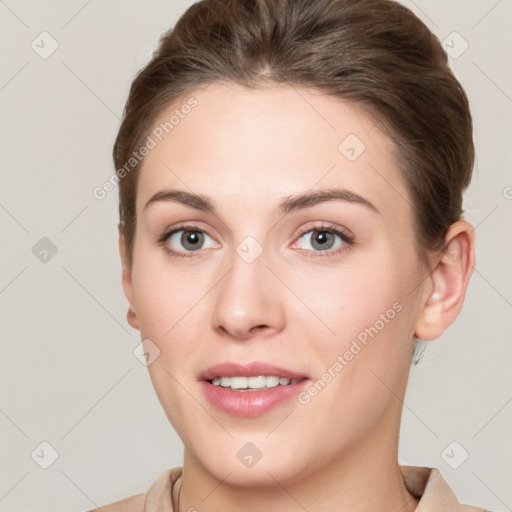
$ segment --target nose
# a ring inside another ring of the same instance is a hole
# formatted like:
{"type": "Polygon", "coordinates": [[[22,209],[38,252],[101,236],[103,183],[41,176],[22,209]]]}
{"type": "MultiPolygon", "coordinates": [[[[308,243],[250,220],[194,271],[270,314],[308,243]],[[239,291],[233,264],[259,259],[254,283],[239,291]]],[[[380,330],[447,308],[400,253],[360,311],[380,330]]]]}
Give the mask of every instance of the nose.
{"type": "Polygon", "coordinates": [[[248,340],[255,337],[268,337],[282,330],[285,322],[285,314],[283,290],[283,285],[267,266],[268,262],[264,251],[254,261],[249,262],[234,251],[231,268],[215,289],[214,306],[212,317],[213,328],[218,334],[239,341],[248,340]]]}

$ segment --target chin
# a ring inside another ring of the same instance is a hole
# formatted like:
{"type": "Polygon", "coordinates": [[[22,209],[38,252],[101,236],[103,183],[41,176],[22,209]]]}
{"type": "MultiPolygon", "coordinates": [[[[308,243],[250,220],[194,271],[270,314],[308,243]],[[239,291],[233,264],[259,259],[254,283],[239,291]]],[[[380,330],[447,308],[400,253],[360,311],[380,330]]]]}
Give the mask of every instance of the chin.
{"type": "Polygon", "coordinates": [[[208,451],[202,442],[195,453],[201,453],[201,457],[194,456],[203,470],[212,475],[218,480],[230,485],[245,487],[269,487],[291,484],[308,476],[316,467],[320,467],[323,463],[320,457],[315,456],[314,452],[308,453],[301,445],[295,446],[284,444],[283,440],[276,437],[275,442],[258,440],[258,436],[243,436],[237,435],[235,439],[230,439],[228,443],[208,443],[209,446],[214,446],[214,450],[208,451]]]}
{"type": "Polygon", "coordinates": [[[274,460],[267,461],[265,465],[261,459],[260,461],[250,468],[244,467],[240,464],[228,463],[220,466],[216,463],[206,466],[207,471],[214,475],[217,479],[229,485],[244,487],[273,487],[292,483],[304,477],[297,467],[286,466],[282,461],[274,460]],[[220,467],[225,467],[221,471],[220,467]]]}

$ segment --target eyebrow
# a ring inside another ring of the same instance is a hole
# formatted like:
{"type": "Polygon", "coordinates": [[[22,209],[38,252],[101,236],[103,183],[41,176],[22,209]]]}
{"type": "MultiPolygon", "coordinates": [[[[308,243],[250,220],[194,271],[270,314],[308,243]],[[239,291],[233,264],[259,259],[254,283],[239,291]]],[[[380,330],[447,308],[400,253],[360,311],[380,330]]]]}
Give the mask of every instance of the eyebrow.
{"type": "MultiPolygon", "coordinates": [[[[278,206],[279,212],[286,215],[292,212],[311,207],[329,201],[342,201],[362,205],[375,212],[380,213],[376,207],[369,201],[360,195],[346,189],[338,188],[333,189],[325,189],[310,191],[296,195],[289,196],[283,199],[278,206]]],[[[159,202],[177,202],[198,210],[208,212],[217,215],[217,211],[212,199],[204,195],[181,190],[163,190],[154,194],[145,204],[144,210],[148,208],[151,204],[159,202]]]]}

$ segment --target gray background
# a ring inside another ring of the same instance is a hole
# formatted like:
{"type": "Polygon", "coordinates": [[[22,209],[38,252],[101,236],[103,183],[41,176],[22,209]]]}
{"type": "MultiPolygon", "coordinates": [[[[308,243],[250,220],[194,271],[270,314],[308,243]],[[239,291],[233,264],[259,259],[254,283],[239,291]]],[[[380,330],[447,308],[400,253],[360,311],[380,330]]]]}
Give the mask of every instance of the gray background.
{"type": "MultiPolygon", "coordinates": [[[[145,491],[163,470],[182,464],[182,445],[163,413],[145,368],[132,353],[141,337],[126,324],[126,304],[120,281],[121,268],[117,251],[117,189],[100,202],[91,192],[112,175],[111,150],[131,80],[164,28],[171,26],[191,1],[0,1],[2,58],[0,84],[2,185],[0,195],[1,242],[0,293],[2,331],[0,417],[1,458],[0,503],[1,511],[83,511],[145,491]],[[53,42],[59,43],[55,53],[47,55],[53,42]]],[[[512,283],[511,256],[512,200],[511,149],[512,143],[511,0],[405,1],[449,47],[452,67],[468,93],[474,117],[478,160],[472,185],[465,198],[466,218],[476,226],[477,262],[462,314],[441,339],[429,343],[413,371],[405,400],[400,449],[400,463],[438,467],[461,501],[500,511],[512,510],[512,388],[510,380],[512,283]]]]}

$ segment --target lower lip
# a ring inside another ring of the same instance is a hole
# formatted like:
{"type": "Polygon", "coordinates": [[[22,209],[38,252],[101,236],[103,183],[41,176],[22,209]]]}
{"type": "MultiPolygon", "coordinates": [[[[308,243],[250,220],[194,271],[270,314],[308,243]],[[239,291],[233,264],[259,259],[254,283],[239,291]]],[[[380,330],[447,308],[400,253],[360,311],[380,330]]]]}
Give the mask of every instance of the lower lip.
{"type": "Polygon", "coordinates": [[[247,417],[255,417],[264,414],[295,397],[306,384],[308,379],[304,379],[299,382],[285,386],[279,385],[274,387],[257,390],[238,391],[220,386],[214,385],[207,381],[202,381],[201,384],[207,397],[214,406],[225,413],[236,416],[247,417]]]}

